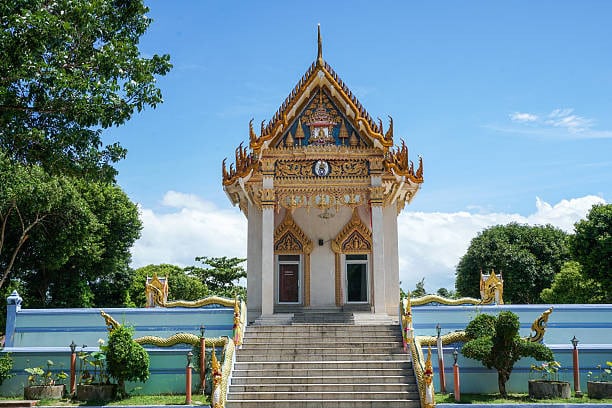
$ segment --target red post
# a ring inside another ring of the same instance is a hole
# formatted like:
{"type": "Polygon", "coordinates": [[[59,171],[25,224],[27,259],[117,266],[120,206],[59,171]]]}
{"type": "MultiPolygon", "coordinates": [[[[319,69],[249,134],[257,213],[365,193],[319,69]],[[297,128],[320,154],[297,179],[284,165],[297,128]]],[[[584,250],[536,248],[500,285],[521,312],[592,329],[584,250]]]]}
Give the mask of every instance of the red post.
{"type": "Polygon", "coordinates": [[[438,358],[439,368],[440,388],[440,392],[444,394],[446,391],[444,365],[442,341],[440,334],[441,334],[441,328],[439,324],[436,326],[437,332],[437,344],[438,358]]]}
{"type": "Polygon", "coordinates": [[[70,394],[72,395],[75,393],[76,389],[76,345],[73,340],[70,346],[71,351],[70,370],[70,394]]]}
{"type": "Polygon", "coordinates": [[[204,338],[205,329],[204,325],[200,325],[200,330],[201,334],[200,339],[200,391],[203,395],[205,391],[206,362],[205,350],[206,352],[205,343],[205,336],[204,338]]]}
{"type": "Polygon", "coordinates": [[[459,367],[456,363],[453,368],[454,380],[454,397],[456,402],[460,402],[460,386],[459,371],[459,367]]]}
{"type": "Polygon", "coordinates": [[[580,388],[579,367],[579,363],[577,346],[579,342],[575,335],[571,341],[573,346],[573,365],[574,387],[575,395],[578,399],[582,397],[582,393],[580,388]]]}
{"type": "Polygon", "coordinates": [[[191,393],[192,385],[192,374],[191,359],[193,355],[194,354],[190,351],[187,355],[187,363],[188,361],[186,368],[186,400],[185,404],[187,405],[191,405],[192,403],[192,391],[191,393]]]}

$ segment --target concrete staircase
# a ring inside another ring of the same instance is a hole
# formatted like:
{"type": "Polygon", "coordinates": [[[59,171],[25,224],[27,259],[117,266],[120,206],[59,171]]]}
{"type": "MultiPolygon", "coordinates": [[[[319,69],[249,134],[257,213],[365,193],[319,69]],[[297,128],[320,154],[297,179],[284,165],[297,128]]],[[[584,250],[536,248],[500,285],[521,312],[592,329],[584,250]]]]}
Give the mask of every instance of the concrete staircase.
{"type": "Polygon", "coordinates": [[[402,349],[401,333],[397,325],[309,324],[295,324],[288,326],[249,326],[246,331],[243,347],[237,354],[227,404],[229,408],[257,407],[324,408],[420,407],[418,391],[411,364],[402,349]]]}

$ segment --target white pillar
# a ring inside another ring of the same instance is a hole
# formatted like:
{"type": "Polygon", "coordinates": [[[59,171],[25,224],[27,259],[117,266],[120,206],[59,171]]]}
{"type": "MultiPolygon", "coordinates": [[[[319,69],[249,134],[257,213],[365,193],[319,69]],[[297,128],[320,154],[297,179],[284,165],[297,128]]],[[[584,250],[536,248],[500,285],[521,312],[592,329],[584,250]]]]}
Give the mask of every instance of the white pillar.
{"type": "Polygon", "coordinates": [[[372,215],[372,238],[373,242],[372,255],[373,259],[372,263],[373,267],[374,302],[374,314],[382,314],[386,313],[386,302],[385,289],[386,283],[384,257],[384,241],[383,218],[383,213],[382,206],[377,203],[372,203],[371,209],[372,215]]]}
{"type": "Polygon", "coordinates": [[[262,230],[261,244],[262,242],[261,257],[262,266],[261,273],[261,284],[262,294],[261,303],[262,307],[261,311],[263,316],[269,316],[273,314],[274,300],[274,250],[273,246],[274,226],[274,206],[263,206],[262,211],[262,230]]]}

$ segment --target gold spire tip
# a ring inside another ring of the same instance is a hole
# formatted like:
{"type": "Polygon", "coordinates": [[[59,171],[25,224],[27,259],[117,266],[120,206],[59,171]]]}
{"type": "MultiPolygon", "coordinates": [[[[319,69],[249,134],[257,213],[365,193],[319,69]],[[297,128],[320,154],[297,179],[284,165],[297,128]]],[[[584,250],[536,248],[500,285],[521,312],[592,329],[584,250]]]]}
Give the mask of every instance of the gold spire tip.
{"type": "Polygon", "coordinates": [[[322,52],[322,40],[321,35],[320,24],[318,24],[318,50],[317,63],[321,65],[322,65],[323,61],[322,52]]]}

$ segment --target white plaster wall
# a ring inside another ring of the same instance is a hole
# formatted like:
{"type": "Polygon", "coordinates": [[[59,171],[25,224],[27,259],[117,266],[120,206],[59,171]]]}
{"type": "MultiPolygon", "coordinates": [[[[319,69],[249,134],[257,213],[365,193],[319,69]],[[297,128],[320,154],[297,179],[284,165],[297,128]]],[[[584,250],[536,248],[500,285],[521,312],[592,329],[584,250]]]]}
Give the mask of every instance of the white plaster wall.
{"type": "Polygon", "coordinates": [[[248,212],[248,227],[247,258],[247,298],[248,320],[252,321],[261,315],[261,304],[262,298],[261,277],[261,224],[262,216],[261,211],[255,206],[249,203],[248,212]]]}
{"type": "Polygon", "coordinates": [[[350,208],[340,208],[338,212],[332,211],[336,214],[331,218],[324,219],[318,216],[323,212],[317,209],[310,209],[309,212],[304,209],[298,209],[293,213],[293,217],[296,222],[304,232],[313,242],[313,250],[310,257],[311,265],[311,307],[331,307],[335,306],[335,279],[334,275],[335,265],[335,255],[331,248],[331,242],[351,218],[352,212],[350,208]],[[318,243],[319,239],[323,239],[324,243],[322,247],[318,243]]]}
{"type": "Polygon", "coordinates": [[[387,314],[394,316],[398,314],[399,290],[399,261],[397,215],[396,206],[393,204],[383,209],[383,213],[385,237],[384,241],[385,245],[384,255],[385,259],[385,291],[386,299],[385,301],[387,314]]]}

